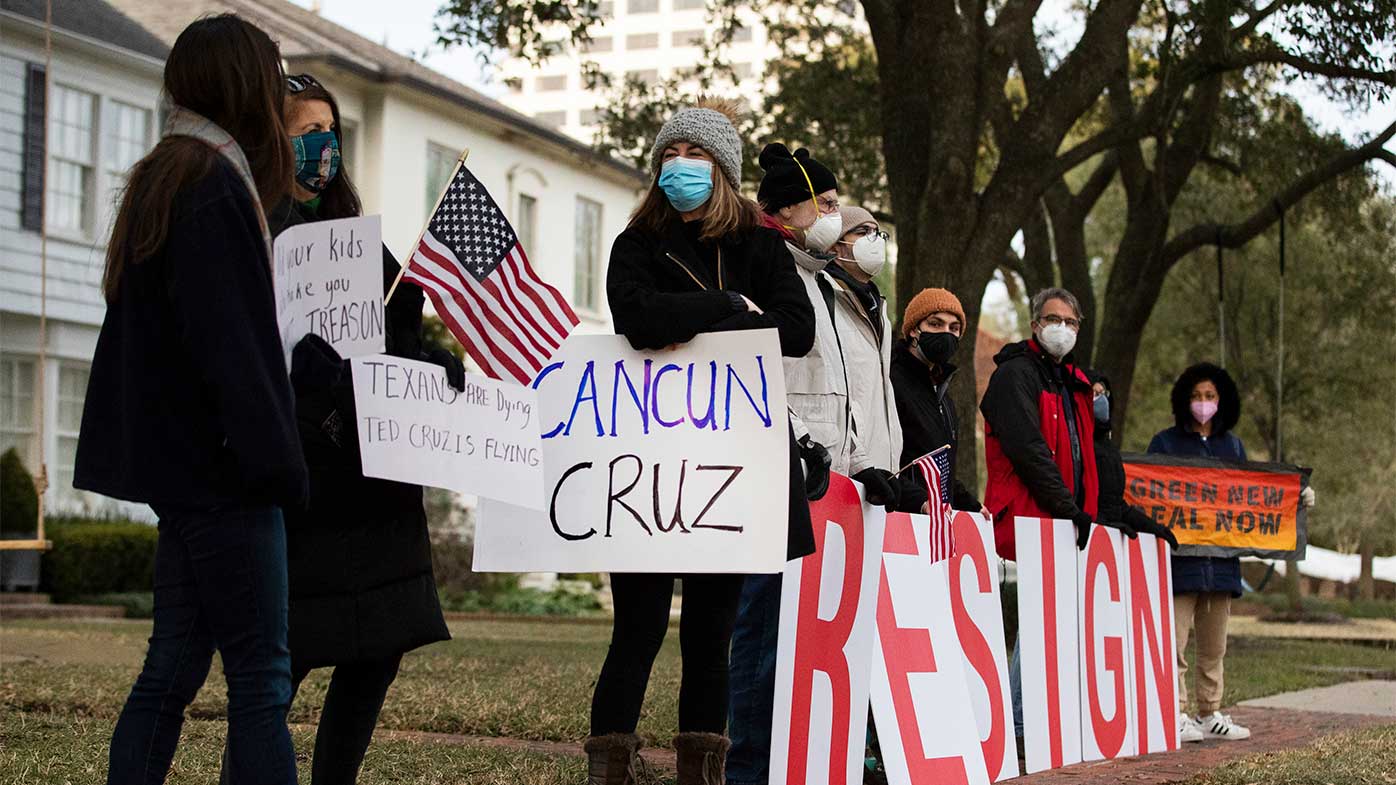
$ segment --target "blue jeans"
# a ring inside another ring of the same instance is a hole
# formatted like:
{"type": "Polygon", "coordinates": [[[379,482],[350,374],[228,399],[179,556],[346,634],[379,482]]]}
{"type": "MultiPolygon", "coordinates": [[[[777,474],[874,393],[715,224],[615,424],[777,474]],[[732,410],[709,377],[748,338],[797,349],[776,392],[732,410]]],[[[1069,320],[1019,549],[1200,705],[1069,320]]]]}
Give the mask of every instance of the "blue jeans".
{"type": "Polygon", "coordinates": [[[729,730],[731,746],[728,756],[726,774],[728,785],[764,785],[768,780],[771,749],[782,574],[747,575],[738,606],[737,623],[733,634],[730,664],[730,689],[729,730]]]}
{"type": "Polygon", "coordinates": [[[279,507],[210,510],[157,508],[160,523],[155,565],[153,629],[144,664],[118,720],[111,740],[108,785],[164,783],[178,742],[186,708],[206,680],[215,649],[220,653],[228,689],[228,741],[231,766],[240,785],[283,785],[296,783],[294,750],[285,720],[291,697],[290,655],[287,645],[287,567],[284,523],[279,507]]]}
{"type": "Polygon", "coordinates": [[[1021,740],[1024,736],[1024,725],[1022,700],[1021,662],[1020,637],[1015,637],[1015,643],[1009,665],[1009,676],[1015,734],[1021,740]]]}

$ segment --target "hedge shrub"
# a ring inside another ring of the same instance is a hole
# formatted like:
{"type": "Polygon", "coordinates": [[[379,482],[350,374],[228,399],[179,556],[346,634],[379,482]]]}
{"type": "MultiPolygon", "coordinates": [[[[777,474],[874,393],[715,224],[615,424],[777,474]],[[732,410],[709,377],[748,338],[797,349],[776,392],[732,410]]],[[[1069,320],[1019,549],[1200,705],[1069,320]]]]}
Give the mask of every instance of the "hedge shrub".
{"type": "Polygon", "coordinates": [[[53,543],[52,549],[44,554],[41,569],[42,588],[60,602],[73,601],[85,595],[152,591],[157,529],[153,525],[121,520],[49,519],[45,534],[53,543]]]}
{"type": "Polygon", "coordinates": [[[4,531],[20,534],[31,534],[37,531],[38,499],[33,479],[16,450],[12,447],[0,457],[0,526],[4,531]]]}

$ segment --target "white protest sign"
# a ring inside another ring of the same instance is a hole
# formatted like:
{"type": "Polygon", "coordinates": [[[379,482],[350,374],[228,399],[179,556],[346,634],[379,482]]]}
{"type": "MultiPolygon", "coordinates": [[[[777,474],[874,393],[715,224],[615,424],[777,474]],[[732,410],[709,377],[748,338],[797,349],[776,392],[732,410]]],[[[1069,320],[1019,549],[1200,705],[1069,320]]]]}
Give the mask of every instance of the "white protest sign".
{"type": "Polygon", "coordinates": [[[956,632],[963,657],[980,742],[989,779],[995,782],[1019,776],[1013,724],[1013,714],[1001,601],[999,570],[994,548],[992,519],[977,513],[957,511],[952,514],[954,553],[949,565],[950,596],[956,632]]]}
{"type": "Polygon", "coordinates": [[[539,434],[537,395],[532,389],[467,373],[463,393],[449,386],[444,370],[437,365],[382,355],[351,359],[362,469],[365,476],[449,489],[499,499],[525,507],[540,508],[543,495],[543,453],[539,434]]]}
{"type": "Polygon", "coordinates": [[[1079,573],[1079,635],[1082,757],[1086,762],[1136,754],[1134,683],[1132,676],[1132,651],[1129,626],[1128,581],[1124,536],[1119,530],[1098,525],[1092,527],[1086,550],[1078,553],[1079,573]]]}
{"type": "Polygon", "coordinates": [[[989,780],[975,723],[965,668],[953,620],[948,572],[950,559],[930,563],[930,555],[918,549],[918,542],[926,539],[913,530],[931,526],[928,516],[897,513],[887,515],[876,618],[875,654],[871,696],[873,713],[889,782],[898,785],[941,783],[948,785],[988,785],[989,780]]]}
{"type": "Polygon", "coordinates": [[[377,215],[305,223],[287,228],[274,239],[274,287],[278,322],[289,369],[292,349],[308,333],[318,334],[345,358],[385,352],[384,277],[380,219],[377,215]]]}
{"type": "Polygon", "coordinates": [[[1174,611],[1170,553],[1166,542],[1148,534],[1124,542],[1127,556],[1130,633],[1132,652],[1131,670],[1135,703],[1134,716],[1137,722],[1137,749],[1142,754],[1178,749],[1177,726],[1177,677],[1174,635],[1174,611]]]}
{"type": "Polygon", "coordinates": [[[1018,578],[1019,635],[1026,766],[1028,774],[1081,762],[1080,660],[1078,653],[1078,571],[1074,524],[1070,521],[1021,517],[1014,519],[1018,578]]]}
{"type": "Polygon", "coordinates": [[[862,780],[875,629],[875,615],[885,515],[881,507],[863,505],[858,483],[832,472],[826,495],[810,505],[817,549],[814,554],[787,564],[782,584],[769,781],[773,785],[854,785],[862,780]]]}
{"type": "Polygon", "coordinates": [[[536,378],[545,473],[542,513],[488,499],[482,501],[475,539],[474,570],[490,571],[775,573],[785,565],[791,455],[780,347],[775,329],[702,334],[671,351],[638,352],[622,336],[572,335],[536,378]]]}

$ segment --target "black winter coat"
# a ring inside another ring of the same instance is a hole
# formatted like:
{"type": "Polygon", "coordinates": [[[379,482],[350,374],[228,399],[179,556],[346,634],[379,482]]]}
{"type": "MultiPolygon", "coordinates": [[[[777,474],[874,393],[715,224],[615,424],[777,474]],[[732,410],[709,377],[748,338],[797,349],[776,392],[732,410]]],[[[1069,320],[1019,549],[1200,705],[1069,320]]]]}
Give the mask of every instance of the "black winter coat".
{"type": "Polygon", "coordinates": [[[1125,523],[1137,529],[1140,524],[1148,525],[1153,520],[1140,509],[1126,503],[1124,496],[1126,484],[1126,473],[1123,465],[1121,453],[1111,439],[1109,426],[1097,421],[1094,438],[1098,488],[1098,496],[1096,520],[1105,523],[1125,523]]]}
{"type": "Polygon", "coordinates": [[[910,352],[905,342],[899,342],[893,347],[890,373],[903,439],[903,447],[899,462],[903,466],[928,453],[945,445],[950,444],[951,488],[951,504],[954,509],[977,512],[981,509],[980,500],[954,475],[959,436],[957,412],[948,393],[949,380],[956,371],[955,366],[948,364],[945,379],[939,384],[933,383],[927,366],[910,352]]]}
{"type": "Polygon", "coordinates": [[[199,508],[274,505],[289,509],[301,506],[307,497],[307,478],[275,310],[271,269],[254,204],[239,175],[219,157],[205,176],[176,193],[166,242],[153,256],[124,267],[115,299],[108,304],[91,369],[76,456],[74,487],[132,501],[199,508]]]}
{"type": "MultiPolygon", "coordinates": [[[[313,362],[313,356],[299,348],[293,359],[292,380],[295,390],[299,428],[310,473],[310,502],[307,510],[287,515],[289,594],[289,641],[294,669],[313,668],[387,657],[450,638],[437,597],[421,486],[363,477],[360,463],[349,361],[334,365],[313,362]]],[[[417,286],[402,282],[386,308],[387,354],[420,360],[423,293],[417,286]]],[[[308,218],[286,204],[270,215],[273,234],[308,218]]],[[[383,250],[384,291],[398,275],[399,264],[385,246],[383,250]]]]}
{"type": "MultiPolygon", "coordinates": [[[[607,276],[607,292],[616,332],[626,337],[635,349],[652,350],[689,341],[699,333],[768,328],[777,328],[783,355],[791,357],[804,356],[812,347],[814,339],[814,312],[784,240],[772,230],[756,227],[729,235],[718,242],[721,254],[703,253],[691,243],[684,226],[676,220],[661,235],[635,227],[627,228],[613,244],[607,276]],[[746,309],[742,294],[764,311],[760,315],[746,309]]],[[[787,559],[799,558],[816,551],[798,450],[791,430],[789,440],[789,502],[787,559]]]]}

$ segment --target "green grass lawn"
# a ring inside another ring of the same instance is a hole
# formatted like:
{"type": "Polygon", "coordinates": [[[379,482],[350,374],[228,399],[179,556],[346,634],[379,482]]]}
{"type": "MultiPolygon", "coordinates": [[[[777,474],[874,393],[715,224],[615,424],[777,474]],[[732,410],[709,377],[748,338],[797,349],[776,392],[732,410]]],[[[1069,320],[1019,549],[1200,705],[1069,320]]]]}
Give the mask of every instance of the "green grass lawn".
{"type": "MultiPolygon", "coordinates": [[[[385,707],[380,727],[545,741],[578,742],[586,733],[591,690],[609,641],[610,626],[529,620],[452,623],[455,640],[427,647],[407,657],[385,707]]],[[[141,662],[149,627],[146,622],[9,622],[0,627],[0,784],[91,782],[105,769],[106,744],[113,724],[141,662]]],[[[518,751],[442,745],[398,739],[375,742],[365,766],[364,785],[429,782],[576,782],[582,779],[580,761],[518,751]]],[[[1314,666],[1391,669],[1391,651],[1354,645],[1263,639],[1232,639],[1227,659],[1227,702],[1343,681],[1351,675],[1314,666]]],[[[177,764],[185,774],[172,782],[212,782],[223,731],[225,689],[217,666],[191,709],[177,764]]],[[[665,746],[676,730],[679,669],[676,629],[672,629],[657,663],[640,728],[652,745],[665,746]]],[[[309,677],[291,712],[291,723],[314,725],[328,681],[328,672],[320,671],[309,677]]],[[[296,731],[297,748],[307,754],[313,745],[309,735],[296,731]]],[[[1288,781],[1210,779],[1215,783],[1288,781]]],[[[1378,771],[1396,772],[1396,760],[1378,771]]]]}
{"type": "Polygon", "coordinates": [[[1303,748],[1254,756],[1230,763],[1189,780],[1186,785],[1384,785],[1396,782],[1396,724],[1364,730],[1331,735],[1303,748]]]}

